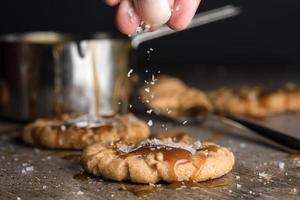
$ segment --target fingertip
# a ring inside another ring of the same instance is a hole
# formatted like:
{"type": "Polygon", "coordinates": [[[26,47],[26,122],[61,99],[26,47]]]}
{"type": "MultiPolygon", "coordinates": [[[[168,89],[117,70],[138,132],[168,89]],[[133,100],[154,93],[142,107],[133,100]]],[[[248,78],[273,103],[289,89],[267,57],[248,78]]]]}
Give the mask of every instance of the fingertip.
{"type": "Polygon", "coordinates": [[[192,19],[195,14],[198,7],[200,3],[200,0],[176,0],[174,3],[172,16],[171,17],[168,23],[168,26],[174,30],[176,31],[180,31],[186,28],[190,23],[192,19]]]}
{"type": "Polygon", "coordinates": [[[114,6],[118,4],[120,1],[121,0],[105,0],[105,3],[110,6],[114,6]]]}
{"type": "Polygon", "coordinates": [[[140,19],[139,17],[134,10],[129,0],[122,0],[120,4],[117,9],[116,16],[116,23],[118,30],[124,34],[130,35],[136,33],[136,30],[140,23],[140,19]]]}
{"type": "Polygon", "coordinates": [[[172,29],[176,31],[180,31],[185,29],[189,24],[191,20],[181,20],[179,21],[171,20],[168,22],[168,26],[172,29]]]}

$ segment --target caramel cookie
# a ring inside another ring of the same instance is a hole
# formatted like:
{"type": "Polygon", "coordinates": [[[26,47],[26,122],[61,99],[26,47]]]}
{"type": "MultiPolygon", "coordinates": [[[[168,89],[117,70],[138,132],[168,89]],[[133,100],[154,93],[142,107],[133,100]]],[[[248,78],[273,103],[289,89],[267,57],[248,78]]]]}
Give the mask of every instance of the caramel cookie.
{"type": "Polygon", "coordinates": [[[287,84],[286,86],[279,88],[273,88],[269,89],[260,87],[248,87],[232,88],[224,87],[208,93],[213,104],[215,111],[226,114],[234,114],[245,115],[255,117],[262,117],[280,113],[299,111],[300,109],[300,90],[295,85],[291,84],[287,84]]]}
{"type": "Polygon", "coordinates": [[[225,148],[212,143],[206,143],[202,144],[198,142],[191,145],[180,143],[175,143],[171,141],[166,142],[156,139],[150,139],[132,146],[120,145],[104,145],[101,143],[97,143],[86,148],[83,153],[82,159],[82,163],[85,170],[93,175],[117,181],[129,181],[137,183],[156,183],[160,181],[172,182],[181,181],[192,181],[199,182],[220,177],[231,171],[234,164],[234,156],[229,150],[225,148]]]}
{"type": "Polygon", "coordinates": [[[195,116],[201,113],[213,110],[212,109],[212,106],[208,98],[205,93],[197,89],[189,87],[185,83],[178,79],[168,76],[160,76],[157,80],[153,80],[147,83],[144,87],[141,93],[144,101],[152,108],[156,111],[161,114],[166,115],[173,117],[190,116],[195,116]]]}
{"type": "Polygon", "coordinates": [[[36,146],[54,149],[81,149],[96,142],[107,143],[116,142],[114,141],[137,142],[148,138],[150,134],[150,131],[147,124],[130,114],[118,116],[108,118],[94,117],[88,116],[86,115],[73,118],[67,115],[59,119],[40,119],[26,126],[21,133],[21,137],[24,142],[36,146]]]}

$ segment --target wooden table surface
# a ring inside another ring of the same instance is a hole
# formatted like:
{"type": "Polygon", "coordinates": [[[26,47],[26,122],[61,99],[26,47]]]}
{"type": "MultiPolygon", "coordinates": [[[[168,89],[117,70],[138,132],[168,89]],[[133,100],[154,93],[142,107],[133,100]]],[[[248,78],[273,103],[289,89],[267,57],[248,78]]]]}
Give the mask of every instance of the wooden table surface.
{"type": "MultiPolygon", "coordinates": [[[[225,182],[224,186],[213,188],[191,189],[174,190],[168,189],[164,189],[143,198],[151,200],[168,199],[178,200],[189,199],[284,199],[300,199],[300,161],[287,159],[288,153],[284,151],[258,136],[249,131],[227,126],[216,121],[207,121],[202,124],[173,124],[154,119],[153,131],[159,131],[164,129],[187,132],[203,141],[210,139],[213,135],[220,134],[214,142],[230,148],[234,153],[236,157],[236,163],[232,172],[217,181],[225,182]]],[[[101,200],[112,199],[118,200],[135,199],[141,198],[136,196],[129,192],[119,191],[119,188],[123,185],[132,185],[129,183],[121,183],[106,181],[99,178],[84,178],[84,176],[73,176],[82,172],[78,159],[64,156],[66,154],[60,152],[33,148],[24,144],[16,138],[19,130],[13,131],[14,125],[3,123],[0,126],[0,200],[13,199],[21,200],[60,199],[70,200],[81,199],[85,200],[92,199],[97,199],[101,200]]],[[[262,120],[261,123],[293,135],[300,137],[300,114],[294,114],[292,115],[280,116],[262,120]]]]}

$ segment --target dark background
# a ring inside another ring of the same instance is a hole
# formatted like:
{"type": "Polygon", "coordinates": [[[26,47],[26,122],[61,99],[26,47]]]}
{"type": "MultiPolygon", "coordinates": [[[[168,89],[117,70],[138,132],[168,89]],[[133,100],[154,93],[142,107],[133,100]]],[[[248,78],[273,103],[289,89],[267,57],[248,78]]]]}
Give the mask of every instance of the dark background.
{"type": "MultiPolygon", "coordinates": [[[[266,78],[279,83],[291,80],[298,82],[300,73],[299,67],[300,61],[300,27],[300,0],[223,0],[203,0],[198,12],[229,4],[239,5],[243,10],[242,14],[236,17],[172,35],[142,44],[138,51],[138,71],[142,74],[146,68],[154,73],[159,69],[163,72],[176,75],[186,80],[205,79],[205,83],[210,86],[223,83],[226,79],[230,79],[229,83],[240,83],[246,79],[252,83],[268,82],[266,78]],[[145,52],[151,47],[155,50],[150,56],[145,52]]],[[[101,0],[2,0],[0,8],[1,33],[13,32],[53,30],[67,32],[82,32],[115,31],[113,24],[113,10],[105,5],[101,0]]]]}

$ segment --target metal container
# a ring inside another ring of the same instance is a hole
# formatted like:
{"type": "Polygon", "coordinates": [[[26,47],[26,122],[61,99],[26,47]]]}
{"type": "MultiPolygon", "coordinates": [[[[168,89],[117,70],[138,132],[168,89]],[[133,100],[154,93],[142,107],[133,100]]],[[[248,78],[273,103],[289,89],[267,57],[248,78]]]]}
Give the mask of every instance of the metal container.
{"type": "MultiPolygon", "coordinates": [[[[92,114],[110,115],[120,112],[126,112],[130,90],[129,80],[127,76],[129,61],[129,55],[131,48],[137,48],[140,43],[149,40],[166,35],[175,33],[166,27],[164,27],[153,33],[146,33],[138,35],[130,39],[128,37],[114,36],[108,34],[102,33],[87,37],[82,37],[51,32],[39,33],[14,34],[6,35],[0,38],[0,117],[10,118],[16,120],[31,120],[40,117],[45,117],[60,114],[66,112],[88,112],[92,114]]],[[[189,28],[195,27],[237,15],[240,10],[236,7],[230,5],[203,13],[195,17],[189,28]]]]}
{"type": "Polygon", "coordinates": [[[115,37],[105,34],[98,34],[89,39],[73,40],[71,36],[57,33],[51,33],[30,33],[18,35],[7,35],[3,37],[0,44],[0,109],[2,117],[15,119],[26,120],[59,114],[65,112],[82,112],[99,113],[103,115],[110,115],[121,110],[126,110],[127,100],[128,96],[126,87],[128,86],[127,74],[128,68],[128,55],[130,48],[130,42],[120,37],[115,37]]]}

